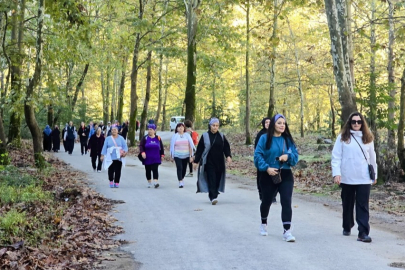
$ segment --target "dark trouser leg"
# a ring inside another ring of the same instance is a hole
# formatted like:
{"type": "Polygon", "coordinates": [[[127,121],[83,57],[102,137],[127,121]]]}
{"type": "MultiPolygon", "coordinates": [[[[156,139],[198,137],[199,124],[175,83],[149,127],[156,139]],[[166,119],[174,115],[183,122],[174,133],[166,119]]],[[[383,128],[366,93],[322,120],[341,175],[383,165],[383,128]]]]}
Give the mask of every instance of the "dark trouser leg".
{"type": "Polygon", "coordinates": [[[102,167],[102,163],[100,159],[101,155],[101,154],[96,157],[98,157],[98,161],[97,170],[100,171],[101,171],[102,167]]]}
{"type": "Polygon", "coordinates": [[[74,147],[74,139],[67,139],[68,150],[69,154],[72,154],[74,147]]]}
{"type": "Polygon", "coordinates": [[[369,200],[371,185],[367,184],[365,185],[356,185],[356,221],[358,225],[359,236],[362,235],[369,235],[370,228],[369,221],[369,200]]]}
{"type": "Polygon", "coordinates": [[[66,153],[68,151],[67,142],[66,140],[63,140],[63,145],[66,153]]]}
{"type": "Polygon", "coordinates": [[[152,169],[152,165],[145,165],[145,169],[146,177],[148,181],[151,180],[152,174],[151,175],[152,169]]]}
{"type": "Polygon", "coordinates": [[[189,163],[189,158],[185,158],[187,159],[182,159],[182,178],[183,180],[186,174],[187,168],[187,167],[189,163]]]}
{"type": "Polygon", "coordinates": [[[341,190],[341,195],[343,211],[343,224],[342,224],[344,231],[346,231],[350,232],[351,229],[354,225],[354,208],[356,193],[356,189],[354,185],[340,184],[341,190]]]}
{"type": "Polygon", "coordinates": [[[212,200],[217,198],[219,193],[218,190],[218,189],[222,174],[222,172],[217,170],[215,167],[207,166],[205,168],[207,180],[209,191],[209,199],[212,200]]]}
{"type": "Polygon", "coordinates": [[[183,169],[182,166],[183,162],[182,164],[182,159],[175,157],[174,160],[176,165],[177,173],[178,181],[184,180],[183,179],[182,173],[183,169]]]}
{"type": "Polygon", "coordinates": [[[193,163],[189,163],[189,172],[192,173],[193,173],[193,163]]]}
{"type": "Polygon", "coordinates": [[[108,177],[110,182],[113,182],[114,180],[115,164],[113,160],[113,163],[109,166],[108,171],[108,177]]]}
{"type": "Polygon", "coordinates": [[[260,186],[262,195],[262,201],[260,206],[260,210],[262,223],[268,224],[267,223],[267,219],[272,201],[273,197],[274,197],[278,190],[278,185],[275,185],[272,181],[270,177],[267,172],[260,172],[259,181],[260,186]]]}
{"type": "Polygon", "coordinates": [[[113,163],[115,163],[115,173],[114,171],[115,175],[114,180],[115,183],[119,183],[120,181],[122,166],[122,162],[118,160],[114,160],[113,163]]]}
{"type": "Polygon", "coordinates": [[[96,161],[98,156],[92,156],[91,159],[93,170],[97,169],[96,168],[96,161]]]}
{"type": "Polygon", "coordinates": [[[80,144],[81,142],[81,153],[83,154],[87,152],[87,140],[85,139],[81,139],[80,144]]]}
{"type": "Polygon", "coordinates": [[[261,171],[257,170],[257,187],[259,195],[259,199],[262,200],[262,195],[260,185],[259,181],[260,183],[260,172],[261,171]]]}
{"type": "MultiPolygon", "coordinates": [[[[287,170],[281,170],[281,172],[282,182],[279,184],[278,191],[280,195],[280,202],[282,207],[281,218],[282,218],[283,226],[285,230],[289,230],[291,226],[292,216],[292,198],[294,183],[293,175],[291,170],[285,169],[287,170]]],[[[277,192],[273,196],[272,200],[273,199],[277,192]]]]}
{"type": "Polygon", "coordinates": [[[153,174],[153,178],[154,180],[158,180],[159,176],[158,170],[159,164],[153,164],[152,163],[151,168],[153,174]]]}

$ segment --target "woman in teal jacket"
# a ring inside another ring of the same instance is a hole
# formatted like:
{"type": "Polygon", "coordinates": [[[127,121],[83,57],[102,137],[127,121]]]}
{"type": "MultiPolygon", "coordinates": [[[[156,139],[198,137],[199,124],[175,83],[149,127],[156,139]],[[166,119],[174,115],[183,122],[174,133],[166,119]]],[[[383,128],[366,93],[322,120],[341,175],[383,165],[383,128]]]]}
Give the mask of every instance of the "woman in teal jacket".
{"type": "Polygon", "coordinates": [[[278,113],[271,119],[267,134],[267,136],[261,136],[255,151],[254,158],[254,163],[256,167],[260,172],[260,178],[259,182],[262,193],[262,202],[260,206],[261,218],[261,235],[267,236],[267,219],[272,201],[275,195],[279,192],[282,209],[282,219],[284,230],[283,239],[288,242],[295,242],[295,238],[291,233],[292,207],[291,208],[294,182],[293,173],[292,175],[291,167],[296,165],[298,161],[298,153],[284,116],[278,113]],[[282,181],[275,185],[270,177],[279,173],[281,174],[282,181]]]}

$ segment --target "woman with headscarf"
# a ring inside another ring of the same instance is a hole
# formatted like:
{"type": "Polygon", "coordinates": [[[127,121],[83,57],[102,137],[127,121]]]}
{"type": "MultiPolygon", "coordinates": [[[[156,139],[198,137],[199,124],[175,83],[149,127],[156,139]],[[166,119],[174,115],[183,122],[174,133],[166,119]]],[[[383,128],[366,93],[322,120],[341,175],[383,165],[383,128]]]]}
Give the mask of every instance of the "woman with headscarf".
{"type": "Polygon", "coordinates": [[[230,144],[224,135],[219,130],[219,118],[212,118],[209,123],[209,131],[202,134],[198,144],[195,156],[192,161],[199,164],[197,186],[197,192],[207,192],[212,205],[216,205],[218,201],[217,197],[221,192],[224,193],[226,172],[225,159],[228,164],[232,161],[231,156],[230,144]]]}
{"type": "Polygon", "coordinates": [[[103,166],[106,171],[108,167],[108,175],[110,188],[118,188],[119,186],[121,175],[122,166],[125,165],[125,156],[127,155],[128,149],[127,144],[123,137],[118,134],[118,128],[115,126],[111,128],[111,136],[109,136],[105,139],[101,154],[100,160],[103,161],[103,166]]]}
{"type": "Polygon", "coordinates": [[[52,131],[48,124],[43,131],[43,147],[44,151],[51,151],[52,147],[52,142],[51,133],[52,131]]]}
{"type": "Polygon", "coordinates": [[[184,188],[184,179],[186,172],[188,164],[192,159],[194,149],[194,145],[192,139],[188,133],[185,133],[185,125],[182,123],[178,123],[175,129],[175,133],[172,137],[171,141],[170,148],[171,159],[175,161],[176,166],[177,170],[177,175],[179,183],[179,188],[184,188]]]}
{"type": "Polygon", "coordinates": [[[295,238],[291,233],[292,207],[292,198],[294,183],[293,172],[292,174],[291,167],[296,165],[298,161],[298,153],[284,116],[280,114],[276,114],[271,120],[266,137],[261,135],[254,154],[254,163],[256,167],[260,172],[260,178],[259,182],[262,193],[262,201],[260,206],[261,220],[260,232],[262,236],[267,236],[267,219],[273,199],[276,193],[279,192],[282,209],[281,217],[284,230],[283,235],[283,239],[288,242],[295,242],[295,238]],[[275,181],[276,176],[281,176],[281,182],[275,181]]]}
{"type": "Polygon", "coordinates": [[[97,167],[97,172],[101,173],[102,163],[100,159],[101,155],[101,151],[102,151],[105,139],[103,134],[101,128],[97,128],[96,133],[91,136],[89,140],[88,146],[88,150],[90,154],[92,165],[94,172],[95,172],[97,167]],[[96,162],[98,158],[98,163],[96,167],[96,162]]]}
{"type": "Polygon", "coordinates": [[[158,180],[159,176],[158,172],[158,168],[161,163],[161,161],[164,157],[164,147],[162,141],[160,137],[156,135],[156,124],[148,124],[147,129],[148,127],[148,134],[141,139],[139,146],[140,150],[143,160],[143,164],[145,167],[146,176],[148,183],[148,188],[152,187],[152,174],[153,172],[154,187],[158,189],[159,185],[158,180]]]}
{"type": "Polygon", "coordinates": [[[52,150],[55,152],[58,152],[60,149],[60,131],[57,125],[55,125],[55,127],[51,134],[53,146],[52,150]]]}
{"type": "MultiPolygon", "coordinates": [[[[265,117],[267,118],[263,118],[261,122],[263,128],[259,131],[255,139],[254,149],[256,149],[258,143],[260,138],[263,134],[267,134],[267,131],[269,127],[271,118],[265,117]]],[[[260,174],[259,170],[257,170],[257,187],[259,195],[259,199],[262,200],[262,196],[259,182],[260,174]]],[[[275,194],[275,198],[274,196],[272,203],[275,204],[277,203],[276,196],[275,194]]]]}

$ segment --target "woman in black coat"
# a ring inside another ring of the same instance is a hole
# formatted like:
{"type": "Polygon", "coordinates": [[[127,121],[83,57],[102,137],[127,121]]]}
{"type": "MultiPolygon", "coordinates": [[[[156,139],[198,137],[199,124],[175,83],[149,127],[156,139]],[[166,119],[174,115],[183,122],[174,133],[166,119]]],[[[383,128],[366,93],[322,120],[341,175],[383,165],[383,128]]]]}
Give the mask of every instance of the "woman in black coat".
{"type": "Polygon", "coordinates": [[[96,129],[96,133],[91,136],[89,141],[88,144],[88,151],[90,151],[90,154],[92,165],[94,172],[96,171],[96,167],[97,167],[97,172],[101,172],[102,164],[101,159],[100,161],[101,153],[105,139],[103,134],[101,128],[96,129]],[[97,166],[96,166],[96,162],[98,158],[98,162],[97,166]]]}
{"type": "Polygon", "coordinates": [[[55,127],[51,134],[53,146],[52,150],[55,152],[58,152],[60,149],[60,131],[57,125],[55,125],[55,127]]]}

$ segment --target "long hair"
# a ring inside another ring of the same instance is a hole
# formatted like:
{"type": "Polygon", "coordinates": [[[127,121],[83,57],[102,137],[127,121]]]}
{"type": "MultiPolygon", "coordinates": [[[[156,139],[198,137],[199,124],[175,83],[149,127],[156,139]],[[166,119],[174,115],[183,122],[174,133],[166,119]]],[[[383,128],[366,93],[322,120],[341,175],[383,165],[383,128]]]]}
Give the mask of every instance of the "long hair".
{"type": "MultiPolygon", "coordinates": [[[[276,120],[275,122],[276,115],[271,118],[269,127],[267,131],[267,137],[266,148],[267,150],[270,149],[272,143],[272,139],[274,135],[276,120]]],[[[280,135],[285,139],[287,147],[287,150],[289,147],[288,142],[290,141],[294,146],[295,144],[295,143],[289,130],[289,128],[286,120],[285,125],[285,129],[283,133],[280,135]]],[[[281,118],[285,119],[284,117],[281,118]]]]}
{"type": "Polygon", "coordinates": [[[179,132],[177,130],[179,126],[182,126],[184,129],[185,132],[185,128],[186,129],[184,124],[183,123],[179,123],[176,125],[175,132],[175,133],[179,132]]]}
{"type": "Polygon", "coordinates": [[[362,138],[362,142],[365,144],[371,143],[374,139],[374,137],[368,126],[368,125],[364,117],[361,113],[357,112],[353,112],[349,117],[345,123],[341,131],[341,141],[348,143],[350,142],[351,136],[350,129],[351,131],[351,121],[354,116],[358,116],[362,119],[362,124],[360,130],[361,130],[363,135],[362,138]]]}

